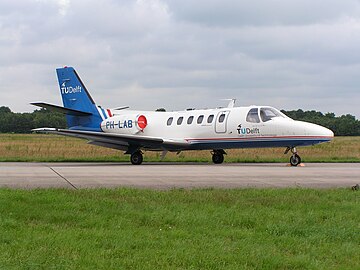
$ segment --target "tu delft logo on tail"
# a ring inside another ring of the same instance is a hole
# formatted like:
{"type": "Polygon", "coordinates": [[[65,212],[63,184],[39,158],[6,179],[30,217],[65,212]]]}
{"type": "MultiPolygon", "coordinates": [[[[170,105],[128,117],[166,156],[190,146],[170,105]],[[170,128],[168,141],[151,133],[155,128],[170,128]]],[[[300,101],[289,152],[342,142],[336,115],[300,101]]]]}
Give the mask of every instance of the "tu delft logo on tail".
{"type": "Polygon", "coordinates": [[[61,93],[64,94],[81,93],[82,89],[79,85],[74,87],[70,86],[66,86],[66,82],[63,82],[61,85],[61,93]]]}

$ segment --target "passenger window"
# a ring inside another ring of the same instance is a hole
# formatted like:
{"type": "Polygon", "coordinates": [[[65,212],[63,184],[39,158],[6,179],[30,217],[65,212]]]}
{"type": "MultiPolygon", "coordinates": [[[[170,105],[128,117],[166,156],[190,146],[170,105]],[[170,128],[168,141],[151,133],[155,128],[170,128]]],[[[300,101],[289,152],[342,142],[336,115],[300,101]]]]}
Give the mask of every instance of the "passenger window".
{"type": "Polygon", "coordinates": [[[219,123],[223,123],[225,119],[225,114],[221,114],[219,117],[219,123]]]}
{"type": "Polygon", "coordinates": [[[177,121],[177,125],[181,125],[183,121],[183,117],[179,117],[177,121]]]}
{"type": "Polygon", "coordinates": [[[214,115],[209,115],[208,120],[207,118],[207,123],[212,123],[213,119],[214,119],[214,115]]]}
{"type": "Polygon", "coordinates": [[[204,115],[200,115],[197,120],[197,124],[201,124],[204,118],[204,115]]]}
{"type": "Polygon", "coordinates": [[[167,125],[170,126],[171,125],[173,121],[173,117],[170,117],[167,121],[167,125]]]}
{"type": "Polygon", "coordinates": [[[246,119],[247,122],[258,123],[260,123],[260,120],[258,114],[258,108],[252,108],[249,112],[246,119]]]}
{"type": "Polygon", "coordinates": [[[195,116],[190,116],[187,121],[187,124],[190,124],[188,125],[192,124],[194,117],[195,116]]]}

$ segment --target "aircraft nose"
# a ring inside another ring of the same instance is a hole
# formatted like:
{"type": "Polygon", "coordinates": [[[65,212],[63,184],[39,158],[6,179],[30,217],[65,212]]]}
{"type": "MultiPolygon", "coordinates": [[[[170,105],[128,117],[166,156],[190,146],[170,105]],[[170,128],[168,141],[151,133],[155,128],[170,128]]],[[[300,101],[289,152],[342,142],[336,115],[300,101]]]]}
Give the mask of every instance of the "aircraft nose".
{"type": "Polygon", "coordinates": [[[334,137],[334,132],[329,129],[319,125],[314,125],[312,129],[313,133],[313,135],[328,138],[326,139],[332,140],[334,137]]]}
{"type": "Polygon", "coordinates": [[[326,140],[332,140],[334,137],[334,132],[329,129],[319,125],[311,123],[305,122],[299,122],[302,127],[303,125],[305,132],[305,134],[309,136],[317,137],[322,138],[326,140]]]}
{"type": "Polygon", "coordinates": [[[330,138],[331,139],[335,138],[334,137],[334,134],[332,130],[328,129],[329,128],[322,127],[323,129],[323,133],[324,135],[322,136],[326,136],[330,138]]]}

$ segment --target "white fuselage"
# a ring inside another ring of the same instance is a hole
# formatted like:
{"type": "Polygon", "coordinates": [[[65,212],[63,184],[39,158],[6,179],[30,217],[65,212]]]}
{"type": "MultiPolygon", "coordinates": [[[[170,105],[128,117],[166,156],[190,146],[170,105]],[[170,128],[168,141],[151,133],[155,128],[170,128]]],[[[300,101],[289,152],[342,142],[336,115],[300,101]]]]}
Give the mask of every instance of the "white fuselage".
{"type": "MultiPolygon", "coordinates": [[[[267,106],[250,106],[248,107],[240,107],[168,112],[139,111],[123,110],[117,111],[115,110],[111,111],[112,116],[105,119],[101,124],[102,131],[106,133],[137,135],[162,138],[166,142],[178,142],[179,146],[167,150],[219,149],[258,147],[292,147],[308,145],[312,145],[331,140],[334,136],[333,132],[328,129],[321,126],[305,122],[292,120],[274,108],[267,106]],[[183,147],[180,143],[184,143],[183,147]]],[[[163,149],[149,149],[152,150],[165,150],[163,149]]]]}

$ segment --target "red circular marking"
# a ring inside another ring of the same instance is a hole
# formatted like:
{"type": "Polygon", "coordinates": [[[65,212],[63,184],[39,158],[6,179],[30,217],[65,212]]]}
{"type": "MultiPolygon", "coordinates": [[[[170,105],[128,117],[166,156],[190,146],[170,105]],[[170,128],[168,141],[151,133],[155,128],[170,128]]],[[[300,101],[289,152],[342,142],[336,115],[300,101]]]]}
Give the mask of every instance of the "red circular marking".
{"type": "Polygon", "coordinates": [[[145,116],[144,115],[140,115],[137,120],[137,124],[140,129],[145,129],[147,125],[147,120],[145,116]]]}

